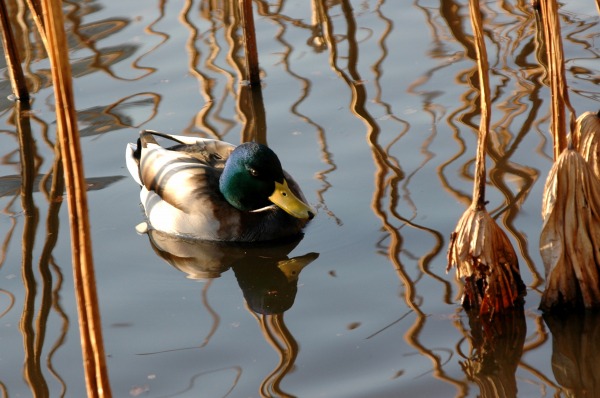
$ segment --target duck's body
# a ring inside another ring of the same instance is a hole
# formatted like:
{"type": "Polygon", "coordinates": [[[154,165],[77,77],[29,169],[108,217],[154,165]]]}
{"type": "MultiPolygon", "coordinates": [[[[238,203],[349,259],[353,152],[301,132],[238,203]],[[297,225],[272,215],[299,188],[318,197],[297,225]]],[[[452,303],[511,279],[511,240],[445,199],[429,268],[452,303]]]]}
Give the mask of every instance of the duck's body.
{"type": "Polygon", "coordinates": [[[254,143],[247,143],[237,146],[217,140],[168,135],[146,130],[141,132],[138,144],[128,144],[126,154],[127,166],[132,176],[142,186],[140,198],[151,228],[173,235],[202,240],[238,242],[268,241],[298,235],[307,222],[314,216],[314,210],[305,204],[304,196],[295,181],[283,171],[275,154],[267,147],[254,143]],[[178,144],[166,149],[157,143],[154,136],[162,136],[178,144]]]}

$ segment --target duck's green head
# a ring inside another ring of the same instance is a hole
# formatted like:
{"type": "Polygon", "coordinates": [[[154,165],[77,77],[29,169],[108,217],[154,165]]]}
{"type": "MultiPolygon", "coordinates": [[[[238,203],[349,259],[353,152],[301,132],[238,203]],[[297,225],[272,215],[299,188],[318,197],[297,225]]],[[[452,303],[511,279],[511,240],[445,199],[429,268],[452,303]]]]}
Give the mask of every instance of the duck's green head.
{"type": "Polygon", "coordinates": [[[289,188],[283,172],[281,164],[276,154],[269,147],[256,143],[250,142],[239,145],[230,155],[225,165],[224,170],[220,178],[220,190],[228,202],[237,209],[244,211],[253,211],[274,204],[293,216],[300,219],[310,219],[314,217],[314,210],[295,196],[289,188]]]}

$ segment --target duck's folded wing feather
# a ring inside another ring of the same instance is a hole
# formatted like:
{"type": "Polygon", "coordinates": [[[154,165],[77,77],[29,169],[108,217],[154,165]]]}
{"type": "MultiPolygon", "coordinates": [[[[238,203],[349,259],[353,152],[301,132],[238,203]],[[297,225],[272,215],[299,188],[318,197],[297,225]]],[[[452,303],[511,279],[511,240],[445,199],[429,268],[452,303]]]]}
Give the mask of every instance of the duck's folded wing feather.
{"type": "Polygon", "coordinates": [[[139,170],[139,161],[135,155],[137,149],[137,145],[132,143],[128,143],[126,147],[126,151],[125,156],[127,169],[133,178],[140,186],[143,185],[140,179],[139,170]]]}
{"type": "Polygon", "coordinates": [[[172,150],[176,148],[188,146],[197,146],[202,149],[211,152],[227,155],[235,148],[235,145],[222,141],[213,139],[187,136],[166,134],[151,130],[145,130],[140,133],[140,138],[142,146],[144,147],[148,144],[158,144],[156,137],[160,137],[178,144],[172,147],[162,145],[164,148],[172,150]]]}
{"type": "Polygon", "coordinates": [[[147,144],[142,151],[140,163],[140,179],[147,190],[154,192],[171,205],[187,213],[197,213],[207,206],[210,202],[222,200],[218,185],[219,177],[222,171],[222,165],[223,159],[211,157],[210,152],[206,152],[201,157],[199,151],[193,152],[167,150],[155,144],[147,144]],[[207,161],[205,157],[206,153],[211,161],[207,161]]]}

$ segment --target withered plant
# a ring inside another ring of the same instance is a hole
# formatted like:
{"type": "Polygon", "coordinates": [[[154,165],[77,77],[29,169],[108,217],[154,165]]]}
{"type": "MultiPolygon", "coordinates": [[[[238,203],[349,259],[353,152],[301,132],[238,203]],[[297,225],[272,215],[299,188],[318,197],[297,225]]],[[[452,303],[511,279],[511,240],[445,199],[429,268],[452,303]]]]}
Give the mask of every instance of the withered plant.
{"type": "Polygon", "coordinates": [[[564,67],[564,58],[556,0],[541,0],[540,5],[543,23],[551,91],[551,105],[552,115],[551,134],[553,138],[555,162],[546,181],[542,205],[542,217],[544,221],[540,238],[540,251],[545,268],[546,284],[540,305],[543,311],[563,311],[571,309],[592,309],[600,307],[600,187],[598,159],[598,116],[590,112],[583,114],[575,123],[575,113],[569,102],[564,67]],[[567,136],[565,106],[569,108],[571,136],[567,136]]]}
{"type": "Polygon", "coordinates": [[[517,256],[508,237],[486,210],[485,191],[486,168],[485,164],[487,139],[490,127],[490,101],[487,54],[485,46],[481,16],[478,0],[470,0],[470,14],[476,50],[480,90],[481,114],[475,170],[473,199],[471,205],[461,217],[454,232],[452,233],[448,252],[448,271],[455,265],[458,277],[465,279],[463,304],[466,308],[478,310],[480,315],[501,313],[518,305],[521,301],[525,288],[520,276],[517,256]]]}

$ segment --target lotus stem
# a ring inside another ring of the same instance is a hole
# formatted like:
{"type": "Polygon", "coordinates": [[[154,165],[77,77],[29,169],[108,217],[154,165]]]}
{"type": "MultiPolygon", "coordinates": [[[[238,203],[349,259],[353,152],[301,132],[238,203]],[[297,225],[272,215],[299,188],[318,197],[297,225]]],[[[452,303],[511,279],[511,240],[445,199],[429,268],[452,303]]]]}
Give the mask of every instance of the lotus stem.
{"type": "MultiPolygon", "coordinates": [[[[552,123],[551,128],[554,144],[554,160],[556,161],[562,152],[567,146],[567,142],[566,119],[564,106],[567,106],[570,112],[569,125],[571,133],[575,130],[575,112],[569,101],[564,64],[564,57],[561,34],[560,23],[558,16],[558,11],[556,0],[540,0],[540,5],[541,9],[548,62],[548,70],[552,95],[551,109],[552,111],[552,123]]],[[[577,147],[577,142],[573,142],[573,146],[577,147]]],[[[571,139],[576,140],[576,138],[573,134],[571,139]]]]}
{"type": "Polygon", "coordinates": [[[490,98],[487,54],[484,39],[479,0],[470,0],[470,17],[473,30],[477,59],[478,73],[480,93],[480,104],[481,112],[479,132],[475,171],[473,201],[473,205],[478,209],[482,209],[485,207],[486,157],[486,151],[487,139],[490,123],[490,98]]]}
{"type": "Polygon", "coordinates": [[[112,397],[105,360],[93,263],[85,182],[80,144],[75,112],[71,74],[61,0],[42,0],[42,7],[46,32],[47,51],[50,59],[56,106],[56,110],[58,141],[60,145],[67,190],[75,289],[77,300],[84,369],[88,397],[112,397]]]}
{"type": "Polygon", "coordinates": [[[258,55],[255,32],[252,3],[251,0],[240,0],[241,8],[242,7],[244,35],[246,50],[246,57],[247,69],[249,84],[253,87],[260,85],[260,73],[258,59],[258,55]]]}
{"type": "Polygon", "coordinates": [[[28,102],[30,98],[26,83],[25,77],[22,69],[18,52],[11,26],[7,8],[4,0],[0,0],[0,22],[2,26],[2,42],[3,46],[13,93],[17,100],[28,102]]]}

